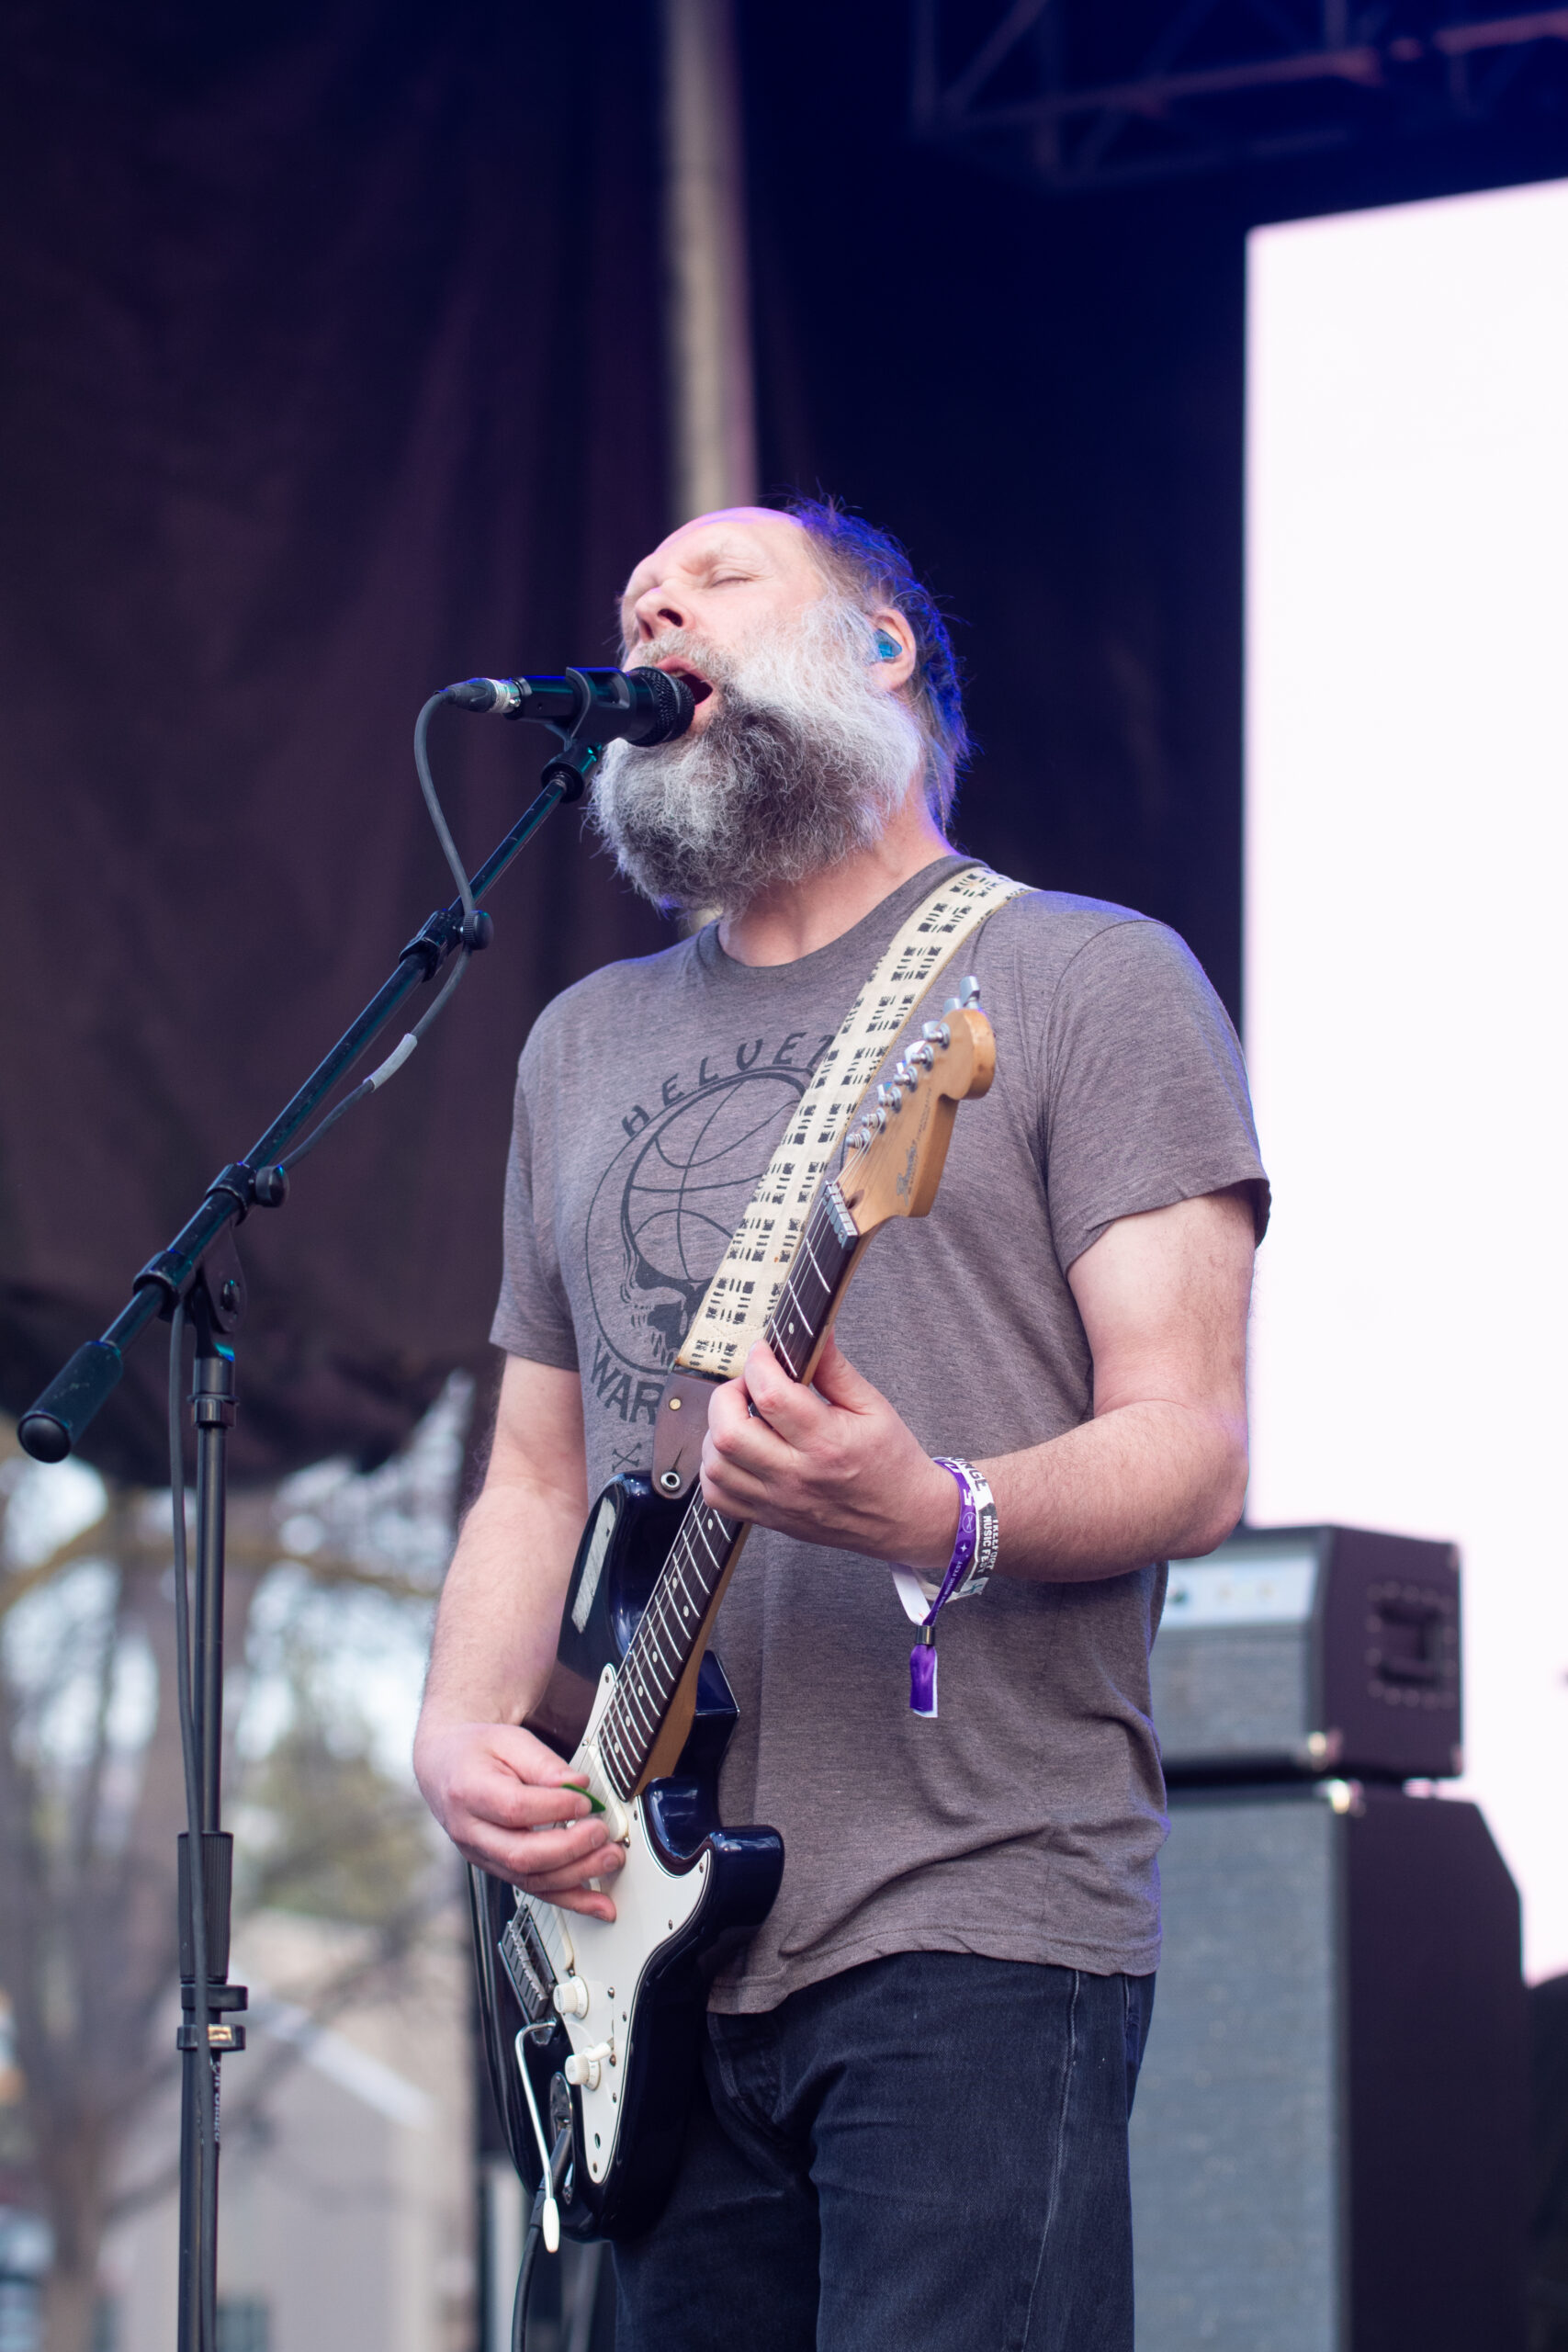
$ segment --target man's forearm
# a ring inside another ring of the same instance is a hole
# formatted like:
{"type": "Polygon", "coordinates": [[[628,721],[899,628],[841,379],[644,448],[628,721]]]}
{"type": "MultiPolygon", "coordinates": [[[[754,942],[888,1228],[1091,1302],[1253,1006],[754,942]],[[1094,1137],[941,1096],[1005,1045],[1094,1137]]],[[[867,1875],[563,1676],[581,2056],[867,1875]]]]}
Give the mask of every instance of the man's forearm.
{"type": "Polygon", "coordinates": [[[575,1374],[513,1356],[504,1368],[486,1485],[465,1523],[444,1590],[415,1747],[415,1775],[435,1816],[468,1861],[551,1901],[609,1921],[615,1914],[604,1886],[624,1859],[554,1747],[522,1727],[547,1682],[565,1596],[586,1503],[581,1394],[575,1374]]]}
{"type": "Polygon", "coordinates": [[[445,1585],[436,1623],[423,1710],[424,1722],[522,1722],[544,1690],[554,1657],[561,1607],[583,1515],[573,1498],[521,1482],[488,1484],[468,1515],[445,1585]]]}
{"type": "Polygon", "coordinates": [[[1046,1443],[981,1464],[996,1497],[1000,1534],[998,1572],[1026,1580],[1084,1581],[1125,1573],[1155,1559],[1198,1556],[1224,1539],[1239,1519],[1247,1483],[1246,1427],[1212,1408],[1142,1400],[1111,1411],[1046,1443]]]}

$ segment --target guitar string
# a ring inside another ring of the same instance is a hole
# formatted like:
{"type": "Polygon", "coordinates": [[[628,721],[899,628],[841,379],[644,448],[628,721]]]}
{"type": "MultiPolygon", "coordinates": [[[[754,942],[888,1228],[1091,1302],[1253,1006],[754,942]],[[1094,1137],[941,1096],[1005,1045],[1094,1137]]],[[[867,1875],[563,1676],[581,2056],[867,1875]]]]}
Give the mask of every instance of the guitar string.
{"type": "MultiPolygon", "coordinates": [[[[712,1523],[720,1517],[705,1510],[694,1522],[716,1573],[712,1583],[689,1555],[692,1524],[683,1520],[622,1666],[632,1670],[617,1676],[615,1690],[603,1722],[603,1736],[615,1740],[618,1781],[631,1765],[630,1781],[618,1792],[626,1796],[656,1744],[660,1722],[690,1657],[681,1656],[682,1642],[664,1612],[666,1581],[672,1568],[691,1603],[684,1571],[689,1565],[701,1577],[704,1598],[694,1612],[699,1624],[739,1532],[739,1522],[729,1525],[720,1550],[715,1553],[703,1516],[712,1523]],[[673,1637],[674,1662],[665,1657],[660,1626],[673,1637]],[[649,1712],[654,1716],[651,1727],[640,1718],[649,1712]],[[653,1674],[650,1650],[661,1671],[653,1674]]],[[[829,1238],[842,1250],[825,1193],[815,1204],[788,1276],[764,1334],[797,1379],[814,1340],[816,1317],[831,1300],[835,1283],[825,1275],[817,1254],[816,1240],[829,1238]],[[806,1351],[799,1359],[777,1324],[786,1299],[807,1327],[806,1351]],[[814,1314],[795,1288],[796,1272],[809,1272],[820,1295],[814,1314]]],[[[847,1174],[854,1160],[846,1159],[843,1172],[847,1174]]]]}
{"type": "MultiPolygon", "coordinates": [[[[616,1694],[606,1712],[605,1731],[617,1746],[617,1781],[632,1764],[630,1784],[618,1792],[626,1795],[656,1743],[662,1718],[689,1660],[691,1634],[700,1623],[739,1532],[739,1523],[728,1523],[705,1509],[689,1525],[683,1521],[623,1664],[631,1670],[617,1677],[616,1694]],[[683,1628],[671,1622],[667,1582],[679,1582],[687,1601],[687,1623],[683,1628]],[[692,1536],[699,1536],[714,1572],[709,1577],[692,1555],[692,1536]],[[700,1604],[693,1601],[687,1569],[699,1577],[703,1597],[700,1604]],[[712,1538],[715,1526],[723,1527],[723,1540],[716,1550],[712,1538]]],[[[824,1308],[833,1294],[812,1249],[809,1268],[824,1308]]],[[[789,1293],[797,1316],[813,1320],[802,1299],[793,1290],[789,1293]]],[[[779,1348],[797,1378],[800,1367],[793,1350],[779,1348]]],[[[783,1335],[769,1332],[776,1345],[783,1335]]]]}
{"type": "MultiPolygon", "coordinates": [[[[602,1755],[620,1797],[628,1797],[656,1743],[664,1714],[689,1661],[690,1649],[662,1612],[667,1584],[678,1580],[699,1627],[743,1525],[709,1510],[698,1492],[688,1506],[626,1653],[599,1729],[602,1755]],[[699,1534],[715,1573],[710,1582],[695,1555],[693,1539],[699,1534]],[[660,1622],[674,1638],[675,1660],[667,1659],[657,1632],[660,1622]],[[685,1577],[689,1568],[696,1576],[703,1599],[694,1601],[685,1577]],[[637,1720],[644,1712],[633,1693],[654,1711],[652,1729],[637,1720]],[[723,1542],[716,1552],[708,1537],[714,1526],[724,1528],[723,1542]],[[656,1677],[651,1670],[650,1650],[661,1670],[656,1677]],[[614,1765],[605,1751],[614,1744],[614,1765]]],[[[831,1300],[836,1283],[824,1274],[816,1245],[829,1240],[849,1259],[854,1244],[845,1247],[833,1221],[826,1185],[812,1207],[763,1335],[797,1380],[815,1340],[814,1323],[831,1300]],[[806,1347],[798,1361],[780,1325],[786,1301],[806,1326],[806,1347]],[[796,1289],[796,1275],[808,1272],[820,1296],[813,1310],[796,1289]]],[[[845,1158],[835,1182],[840,1184],[872,1147],[871,1136],[845,1158]]]]}

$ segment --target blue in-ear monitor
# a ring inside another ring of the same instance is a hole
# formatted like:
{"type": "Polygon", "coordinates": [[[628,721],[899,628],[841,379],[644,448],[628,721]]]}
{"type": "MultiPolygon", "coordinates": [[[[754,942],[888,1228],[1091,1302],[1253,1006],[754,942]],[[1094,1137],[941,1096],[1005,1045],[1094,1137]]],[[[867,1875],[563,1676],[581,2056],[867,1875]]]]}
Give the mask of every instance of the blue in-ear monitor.
{"type": "Polygon", "coordinates": [[[897,641],[885,631],[876,631],[875,636],[876,651],[881,659],[889,660],[897,658],[901,649],[897,641]]]}

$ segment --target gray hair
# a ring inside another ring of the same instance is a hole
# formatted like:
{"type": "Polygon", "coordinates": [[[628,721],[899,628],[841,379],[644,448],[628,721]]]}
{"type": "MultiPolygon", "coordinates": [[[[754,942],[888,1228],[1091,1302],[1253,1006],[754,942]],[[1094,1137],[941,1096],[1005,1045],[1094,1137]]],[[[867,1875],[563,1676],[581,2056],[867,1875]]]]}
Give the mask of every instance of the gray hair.
{"type": "Polygon", "coordinates": [[[962,677],[944,617],[933,596],[917,577],[908,554],[896,537],[847,511],[832,500],[794,498],[783,509],[805,528],[814,558],[829,583],[870,615],[879,608],[896,608],[909,625],[916,642],[916,667],[907,695],[924,745],[924,790],[933,819],[946,831],[961,775],[972,748],[962,707],[962,677]]]}

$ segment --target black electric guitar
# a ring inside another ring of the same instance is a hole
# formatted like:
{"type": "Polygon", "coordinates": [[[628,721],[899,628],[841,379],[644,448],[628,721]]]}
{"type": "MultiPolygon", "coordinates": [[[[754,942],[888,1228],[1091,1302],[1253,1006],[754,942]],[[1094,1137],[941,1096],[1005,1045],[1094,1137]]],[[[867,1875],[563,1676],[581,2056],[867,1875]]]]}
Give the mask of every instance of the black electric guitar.
{"type": "MultiPolygon", "coordinates": [[[[615,1477],[591,1509],[571,1575],[552,1679],[528,1727],[571,1761],[627,1853],[613,1884],[614,1923],[564,1911],[473,1869],[469,1876],[487,2058],[514,2164],[533,2189],[551,2147],[570,2127],[572,2154],[561,2192],[561,2223],[577,2238],[631,2236],[649,2227],[665,2199],[680,2149],[709,1980],[727,1953],[750,1939],[769,1911],[783,1876],[783,1840],[768,1827],[725,1828],[716,1816],[716,1781],[738,1710],[707,1639],[749,1528],[706,1506],[695,1481],[711,1382],[701,1375],[675,1374],[660,1407],[651,1477],[615,1477]]],[[[938,1191],[958,1102],[985,1093],[994,1074],[995,1043],[970,980],[857,1119],[840,1174],[820,1188],[764,1337],[795,1380],[810,1379],[852,1272],[874,1231],[893,1218],[926,1215],[938,1191]]]]}

